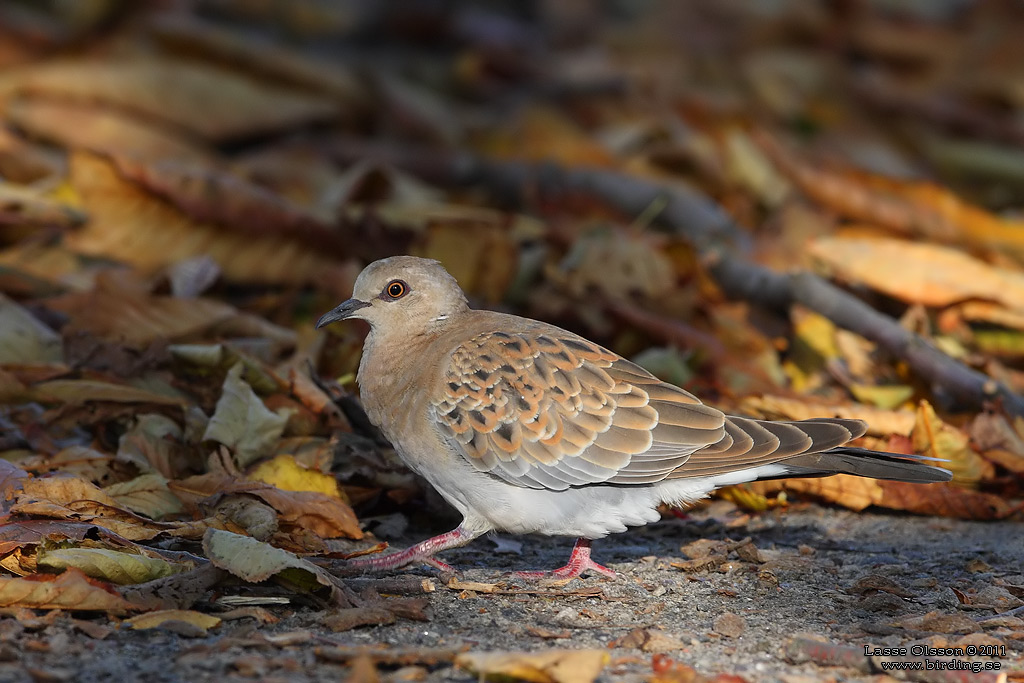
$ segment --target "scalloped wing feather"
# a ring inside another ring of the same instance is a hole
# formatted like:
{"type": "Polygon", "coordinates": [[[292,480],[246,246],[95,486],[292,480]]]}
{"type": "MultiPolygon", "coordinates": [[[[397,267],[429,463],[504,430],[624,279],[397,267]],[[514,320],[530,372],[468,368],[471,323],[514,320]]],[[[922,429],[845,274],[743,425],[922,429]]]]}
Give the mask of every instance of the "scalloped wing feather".
{"type": "Polygon", "coordinates": [[[557,490],[600,483],[632,485],[650,484],[669,478],[704,477],[770,463],[839,446],[865,433],[861,421],[825,418],[800,422],[769,422],[730,416],[702,403],[689,392],[659,380],[645,370],[598,345],[555,328],[544,327],[526,332],[483,332],[454,350],[438,397],[432,403],[434,417],[444,436],[476,469],[490,473],[514,485],[557,490]]]}

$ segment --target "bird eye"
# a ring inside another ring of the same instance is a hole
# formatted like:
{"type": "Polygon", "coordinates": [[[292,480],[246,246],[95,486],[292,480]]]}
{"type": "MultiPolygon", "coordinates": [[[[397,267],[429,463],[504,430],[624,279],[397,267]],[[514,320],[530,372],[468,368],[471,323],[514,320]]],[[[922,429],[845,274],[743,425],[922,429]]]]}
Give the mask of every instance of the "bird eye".
{"type": "Polygon", "coordinates": [[[400,298],[406,294],[408,290],[406,283],[400,280],[394,280],[388,284],[385,290],[386,295],[391,299],[396,299],[400,298]]]}

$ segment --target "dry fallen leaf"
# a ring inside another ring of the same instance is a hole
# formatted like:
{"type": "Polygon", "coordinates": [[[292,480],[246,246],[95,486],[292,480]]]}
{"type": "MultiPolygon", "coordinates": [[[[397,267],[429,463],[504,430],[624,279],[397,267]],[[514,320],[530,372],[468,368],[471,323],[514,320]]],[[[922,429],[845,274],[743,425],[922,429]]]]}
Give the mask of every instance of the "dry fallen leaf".
{"type": "Polygon", "coordinates": [[[58,548],[40,550],[37,554],[37,562],[39,566],[57,570],[76,568],[88,576],[119,585],[138,584],[172,575],[192,568],[174,564],[162,559],[142,555],[99,548],[58,548]]]}
{"type": "Polygon", "coordinates": [[[136,155],[152,159],[172,159],[203,162],[213,162],[214,156],[212,152],[174,130],[132,117],[116,110],[104,109],[94,105],[31,99],[18,99],[8,105],[6,115],[11,122],[34,137],[72,149],[80,149],[103,154],[136,155]]]}
{"type": "Polygon", "coordinates": [[[320,587],[328,587],[333,603],[344,606],[350,602],[336,579],[321,568],[289,552],[249,537],[210,528],[203,537],[203,550],[213,565],[249,582],[257,583],[279,574],[290,583],[314,592],[320,587]]]}
{"type": "Polygon", "coordinates": [[[110,61],[83,60],[55,62],[29,67],[7,75],[6,88],[33,96],[110,105],[190,130],[212,141],[220,142],[247,135],[262,134],[331,117],[337,106],[325,100],[264,83],[209,65],[171,59],[137,59],[110,61]]]}
{"type": "Polygon", "coordinates": [[[495,680],[508,679],[526,681],[530,683],[590,683],[595,680],[610,660],[609,652],[602,650],[579,650],[556,649],[534,652],[502,652],[466,653],[458,655],[455,660],[456,666],[469,671],[483,680],[495,680]]]}
{"type": "Polygon", "coordinates": [[[138,476],[134,479],[105,487],[104,491],[120,505],[132,511],[156,520],[179,514],[184,511],[182,503],[168,488],[168,480],[159,473],[150,473],[138,476]]]}
{"type": "Polygon", "coordinates": [[[67,243],[72,249],[91,255],[122,260],[143,270],[152,272],[186,259],[207,255],[215,261],[227,279],[252,282],[300,284],[328,276],[337,261],[283,236],[252,236],[224,229],[212,224],[196,222],[162,200],[120,176],[110,162],[88,153],[75,153],[71,159],[71,180],[92,219],[86,226],[68,237],[67,243]]]}
{"type": "Polygon", "coordinates": [[[206,630],[217,627],[223,620],[219,617],[190,610],[158,610],[127,619],[122,622],[122,626],[135,630],[143,630],[157,628],[169,621],[184,622],[206,630]]]}
{"type": "Polygon", "coordinates": [[[240,467],[244,467],[258,458],[268,454],[279,439],[287,422],[287,416],[269,410],[242,377],[245,367],[242,363],[237,363],[229,371],[222,387],[222,393],[202,439],[222,443],[233,451],[240,467]]]}
{"type": "Polygon", "coordinates": [[[808,246],[810,253],[846,280],[865,284],[874,289],[904,301],[929,306],[943,306],[971,299],[985,299],[999,302],[1012,309],[1021,309],[1024,303],[1024,273],[990,265],[953,248],[927,243],[884,238],[830,237],[817,239],[808,246]]]}
{"type": "Polygon", "coordinates": [[[96,611],[121,612],[137,609],[134,605],[124,599],[103,583],[89,578],[79,570],[71,568],[56,576],[50,575],[36,575],[24,578],[8,578],[0,577],[0,607],[26,607],[34,609],[62,609],[82,611],[96,611]]]}
{"type": "Polygon", "coordinates": [[[280,455],[257,465],[248,475],[251,480],[263,482],[282,490],[289,491],[305,491],[316,492],[339,499],[341,495],[337,480],[333,475],[323,473],[300,465],[292,455],[280,455]]]}
{"type": "Polygon", "coordinates": [[[922,455],[943,459],[948,462],[936,463],[953,472],[954,482],[966,485],[975,485],[980,481],[990,479],[993,474],[993,467],[969,447],[969,436],[962,431],[942,421],[927,401],[922,401],[918,407],[915,426],[912,435],[912,439],[915,450],[922,455]]]}

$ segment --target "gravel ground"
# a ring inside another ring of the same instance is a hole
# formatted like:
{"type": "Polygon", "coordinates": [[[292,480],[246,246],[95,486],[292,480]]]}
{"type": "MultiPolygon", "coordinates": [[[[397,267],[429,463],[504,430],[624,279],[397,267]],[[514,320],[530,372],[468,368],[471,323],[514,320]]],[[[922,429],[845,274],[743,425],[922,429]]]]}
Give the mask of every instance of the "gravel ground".
{"type": "MultiPolygon", "coordinates": [[[[323,648],[354,645],[485,650],[534,650],[546,648],[601,648],[612,656],[601,681],[640,681],[649,679],[656,649],[705,675],[736,674],[750,681],[880,680],[854,668],[790,662],[782,648],[796,634],[808,634],[854,648],[908,644],[1003,643],[1007,653],[998,659],[1002,671],[1024,677],[1024,612],[982,625],[979,620],[1019,607],[1024,577],[1024,529],[1020,522],[977,523],[886,514],[856,513],[810,505],[749,517],[722,500],[684,519],[673,519],[594,543],[594,558],[622,573],[617,581],[587,578],[562,585],[537,585],[509,579],[508,570],[552,568],[565,562],[571,539],[525,538],[482,539],[442,557],[464,571],[463,581],[506,582],[506,592],[493,594],[447,588],[431,569],[422,572],[437,579],[437,591],[428,594],[430,621],[400,621],[335,633],[322,627],[325,613],[306,608],[270,608],[283,619],[274,625],[254,627],[252,619],[226,622],[203,638],[189,638],[171,631],[113,632],[103,640],[87,636],[65,616],[39,630],[9,617],[0,622],[0,681],[78,680],[82,681],[343,680],[349,675],[346,665],[324,660],[323,648]],[[753,541],[722,561],[701,567],[680,549],[700,550],[698,539],[745,539],[753,541]],[[953,616],[919,622],[928,613],[953,616]],[[690,561],[689,572],[670,565],[690,561]]],[[[413,680],[477,680],[472,674],[443,663],[428,668],[381,668],[381,676],[413,680]]],[[[427,529],[409,529],[395,546],[426,535],[427,529]]]]}

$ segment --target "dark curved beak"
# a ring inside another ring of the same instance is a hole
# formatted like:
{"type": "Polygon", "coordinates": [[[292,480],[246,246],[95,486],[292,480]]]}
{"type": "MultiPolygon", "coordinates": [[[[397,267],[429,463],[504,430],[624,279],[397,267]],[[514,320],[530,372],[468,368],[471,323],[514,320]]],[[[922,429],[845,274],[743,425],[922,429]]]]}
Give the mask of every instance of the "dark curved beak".
{"type": "Polygon", "coordinates": [[[370,306],[371,303],[352,298],[347,300],[324,315],[317,321],[316,326],[317,329],[321,328],[328,324],[349,318],[357,310],[370,306]]]}

